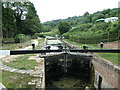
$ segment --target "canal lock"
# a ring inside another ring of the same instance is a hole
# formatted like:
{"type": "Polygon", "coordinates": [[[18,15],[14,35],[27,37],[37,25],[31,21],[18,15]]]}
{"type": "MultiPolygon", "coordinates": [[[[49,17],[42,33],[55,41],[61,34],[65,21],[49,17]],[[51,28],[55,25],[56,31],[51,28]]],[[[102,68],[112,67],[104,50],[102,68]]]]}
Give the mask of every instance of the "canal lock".
{"type": "Polygon", "coordinates": [[[93,89],[94,79],[94,70],[93,66],[91,62],[92,58],[92,56],[87,56],[85,53],[84,55],[78,54],[62,53],[64,54],[61,54],[45,57],[45,84],[46,88],[74,88],[78,88],[85,89],[87,87],[92,87],[93,89]]]}

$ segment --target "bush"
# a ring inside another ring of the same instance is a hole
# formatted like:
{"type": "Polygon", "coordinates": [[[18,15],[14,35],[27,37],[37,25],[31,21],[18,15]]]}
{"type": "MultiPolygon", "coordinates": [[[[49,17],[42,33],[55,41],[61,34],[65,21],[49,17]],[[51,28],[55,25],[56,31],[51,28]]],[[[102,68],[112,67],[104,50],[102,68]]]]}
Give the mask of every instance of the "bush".
{"type": "Polygon", "coordinates": [[[34,37],[40,37],[45,38],[45,35],[44,35],[40,33],[36,33],[35,32],[34,37]]]}
{"type": "Polygon", "coordinates": [[[15,42],[18,43],[22,43],[27,41],[30,40],[30,36],[26,36],[23,34],[17,34],[15,37],[15,42]]]}

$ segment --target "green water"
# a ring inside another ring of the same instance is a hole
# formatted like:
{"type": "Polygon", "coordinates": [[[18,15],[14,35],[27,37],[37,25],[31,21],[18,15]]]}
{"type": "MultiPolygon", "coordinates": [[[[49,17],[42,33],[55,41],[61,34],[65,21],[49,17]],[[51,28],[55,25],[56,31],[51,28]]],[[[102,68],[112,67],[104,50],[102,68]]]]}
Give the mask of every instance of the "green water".
{"type": "Polygon", "coordinates": [[[48,84],[45,86],[48,88],[85,88],[86,86],[90,86],[89,82],[90,81],[84,78],[74,77],[76,76],[72,77],[74,76],[63,76],[58,78],[54,78],[50,80],[49,80],[48,84]]]}

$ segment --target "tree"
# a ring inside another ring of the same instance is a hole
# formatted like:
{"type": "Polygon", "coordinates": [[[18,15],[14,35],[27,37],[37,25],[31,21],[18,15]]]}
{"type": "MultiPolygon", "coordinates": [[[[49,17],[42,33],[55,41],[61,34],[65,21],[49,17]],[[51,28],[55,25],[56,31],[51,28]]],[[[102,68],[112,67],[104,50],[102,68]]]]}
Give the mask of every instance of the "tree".
{"type": "Polygon", "coordinates": [[[84,15],[85,16],[89,15],[89,12],[85,12],[84,15]]]}
{"type": "Polygon", "coordinates": [[[2,23],[3,37],[5,38],[9,38],[14,37],[18,34],[22,34],[33,35],[35,33],[40,33],[42,28],[42,24],[41,24],[38,16],[34,6],[31,2],[24,2],[20,1],[22,2],[3,2],[2,5],[2,23]]]}
{"type": "Polygon", "coordinates": [[[25,2],[21,1],[22,2],[14,2],[10,5],[13,6],[9,8],[13,9],[14,13],[15,20],[16,22],[17,30],[18,32],[16,33],[21,33],[21,28],[22,30],[21,26],[22,28],[22,20],[25,20],[26,18],[26,14],[28,11],[29,2],[25,2]]]}
{"type": "Polygon", "coordinates": [[[25,18],[25,13],[27,13],[27,5],[26,7],[27,3],[25,2],[3,2],[2,5],[2,19],[3,25],[2,23],[3,31],[3,37],[6,38],[14,37],[16,34],[21,33],[21,26],[22,24],[21,23],[24,18],[25,20],[24,16],[25,18]]]}
{"type": "Polygon", "coordinates": [[[61,34],[65,33],[69,31],[71,27],[69,23],[67,22],[60,22],[58,26],[58,29],[60,33],[61,34]]]}
{"type": "Polygon", "coordinates": [[[38,19],[39,18],[35,17],[32,19],[27,19],[22,21],[21,31],[23,34],[32,35],[36,33],[40,33],[42,28],[42,26],[38,20],[38,19]]]}
{"type": "Polygon", "coordinates": [[[16,31],[16,27],[14,15],[14,11],[10,8],[6,7],[5,9],[2,5],[2,17],[3,15],[2,20],[2,25],[3,37],[5,38],[14,37],[17,32],[16,31]]]}
{"type": "Polygon", "coordinates": [[[28,34],[32,35],[36,33],[40,33],[42,29],[42,24],[41,24],[35,9],[34,5],[31,3],[29,3],[28,10],[27,15],[26,13],[26,18],[22,23],[22,33],[27,34],[28,34]]]}

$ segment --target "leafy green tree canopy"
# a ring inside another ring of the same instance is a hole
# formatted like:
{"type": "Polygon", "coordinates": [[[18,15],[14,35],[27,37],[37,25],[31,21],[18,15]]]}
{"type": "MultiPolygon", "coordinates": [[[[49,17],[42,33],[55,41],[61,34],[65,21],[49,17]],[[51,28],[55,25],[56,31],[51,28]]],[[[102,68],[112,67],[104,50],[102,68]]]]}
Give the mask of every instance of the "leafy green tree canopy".
{"type": "Polygon", "coordinates": [[[89,15],[89,12],[85,12],[84,15],[85,16],[89,15]]]}
{"type": "Polygon", "coordinates": [[[61,34],[65,33],[69,31],[71,27],[69,23],[64,21],[65,22],[60,22],[58,25],[58,29],[60,33],[61,34]]]}
{"type": "Polygon", "coordinates": [[[41,23],[36,11],[33,3],[29,2],[24,2],[20,1],[22,2],[3,2],[2,5],[2,26],[3,38],[12,38],[10,37],[14,38],[17,34],[34,35],[35,33],[39,33],[42,32],[42,23],[41,23]]]}

